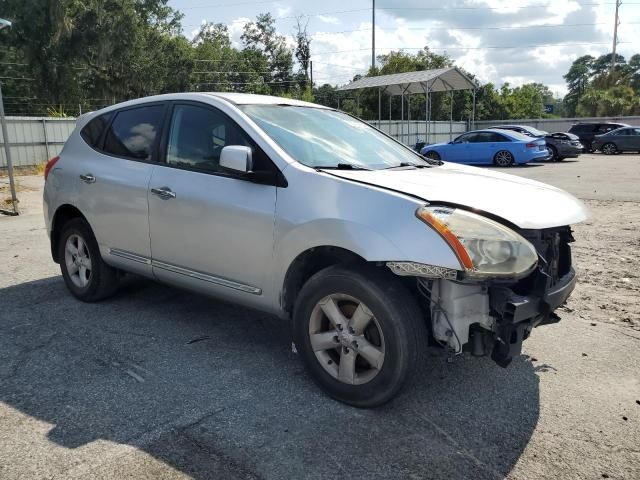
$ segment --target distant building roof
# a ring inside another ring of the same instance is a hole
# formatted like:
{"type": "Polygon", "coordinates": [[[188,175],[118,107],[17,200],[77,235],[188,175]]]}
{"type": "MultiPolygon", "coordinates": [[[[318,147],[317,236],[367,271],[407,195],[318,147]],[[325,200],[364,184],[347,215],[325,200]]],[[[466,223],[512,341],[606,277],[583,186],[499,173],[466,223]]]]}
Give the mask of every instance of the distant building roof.
{"type": "Polygon", "coordinates": [[[456,67],[448,67],[448,68],[425,70],[369,77],[364,77],[339,88],[338,91],[343,91],[370,88],[383,88],[386,93],[392,95],[425,93],[425,89],[428,85],[432,92],[473,89],[477,88],[477,84],[456,67]]]}

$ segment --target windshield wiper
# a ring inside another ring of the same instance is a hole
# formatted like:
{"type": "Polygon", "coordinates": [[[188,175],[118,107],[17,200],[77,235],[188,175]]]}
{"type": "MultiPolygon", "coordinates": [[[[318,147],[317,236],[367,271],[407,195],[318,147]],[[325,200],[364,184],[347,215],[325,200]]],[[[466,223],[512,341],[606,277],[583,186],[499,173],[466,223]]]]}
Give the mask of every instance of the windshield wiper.
{"type": "Polygon", "coordinates": [[[428,168],[429,166],[430,165],[419,164],[411,162],[402,162],[397,165],[389,166],[391,167],[387,167],[384,169],[393,169],[405,167],[424,168],[428,168]]]}
{"type": "Polygon", "coordinates": [[[339,163],[335,165],[323,166],[315,166],[314,168],[319,170],[322,169],[326,169],[349,170],[362,170],[369,171],[370,169],[360,166],[348,163],[339,163]]]}

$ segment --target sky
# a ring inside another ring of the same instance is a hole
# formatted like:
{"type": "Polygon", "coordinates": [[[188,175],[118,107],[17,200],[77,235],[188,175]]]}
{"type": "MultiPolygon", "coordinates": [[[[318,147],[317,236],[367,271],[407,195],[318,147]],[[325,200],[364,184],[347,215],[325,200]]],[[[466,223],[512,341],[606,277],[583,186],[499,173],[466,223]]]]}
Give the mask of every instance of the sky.
{"type": "MultiPolygon", "coordinates": [[[[437,54],[446,53],[460,66],[477,76],[482,83],[491,82],[499,86],[506,82],[514,86],[530,82],[545,83],[558,97],[567,93],[563,77],[576,57],[587,54],[597,56],[612,51],[615,0],[376,0],[376,53],[381,54],[400,49],[414,53],[426,45],[437,54]]],[[[239,48],[243,25],[261,13],[270,12],[277,20],[276,25],[279,33],[287,37],[292,46],[297,16],[308,23],[308,31],[312,39],[311,48],[315,85],[329,83],[335,85],[347,84],[354,75],[366,73],[371,64],[372,0],[279,0],[169,0],[169,5],[183,13],[183,31],[191,39],[204,21],[228,24],[233,43],[239,48]]],[[[620,24],[618,28],[618,52],[628,58],[635,53],[640,53],[640,0],[623,0],[620,10],[620,24]]]]}

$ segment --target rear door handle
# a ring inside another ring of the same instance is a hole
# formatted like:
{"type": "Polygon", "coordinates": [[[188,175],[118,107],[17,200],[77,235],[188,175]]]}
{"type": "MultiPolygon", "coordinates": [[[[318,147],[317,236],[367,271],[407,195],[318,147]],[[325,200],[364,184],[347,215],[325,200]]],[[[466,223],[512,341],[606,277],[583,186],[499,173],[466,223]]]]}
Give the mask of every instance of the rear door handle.
{"type": "Polygon", "coordinates": [[[80,179],[86,183],[88,184],[95,183],[96,179],[94,175],[90,173],[86,173],[88,174],[83,174],[79,175],[80,179]]]}
{"type": "Polygon", "coordinates": [[[167,199],[176,198],[176,193],[171,190],[170,188],[166,187],[158,187],[154,188],[151,188],[151,193],[163,199],[167,199]]]}

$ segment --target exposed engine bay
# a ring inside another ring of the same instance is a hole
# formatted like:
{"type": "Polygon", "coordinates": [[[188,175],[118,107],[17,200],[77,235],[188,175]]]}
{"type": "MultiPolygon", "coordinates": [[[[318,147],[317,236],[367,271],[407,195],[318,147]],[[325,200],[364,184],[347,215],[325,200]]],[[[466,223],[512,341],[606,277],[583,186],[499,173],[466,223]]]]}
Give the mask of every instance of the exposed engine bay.
{"type": "Polygon", "coordinates": [[[432,337],[440,344],[456,354],[468,349],[474,355],[490,355],[499,366],[506,367],[514,357],[521,353],[522,343],[536,326],[558,322],[560,318],[553,311],[563,304],[571,293],[575,285],[575,273],[571,265],[571,251],[569,245],[573,240],[569,226],[542,230],[522,230],[518,232],[534,245],[539,256],[538,266],[525,278],[515,281],[493,280],[477,283],[441,278],[417,278],[417,289],[428,302],[432,337]]]}

